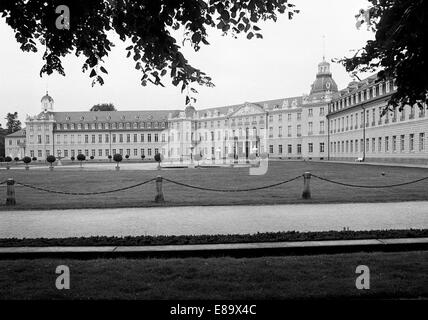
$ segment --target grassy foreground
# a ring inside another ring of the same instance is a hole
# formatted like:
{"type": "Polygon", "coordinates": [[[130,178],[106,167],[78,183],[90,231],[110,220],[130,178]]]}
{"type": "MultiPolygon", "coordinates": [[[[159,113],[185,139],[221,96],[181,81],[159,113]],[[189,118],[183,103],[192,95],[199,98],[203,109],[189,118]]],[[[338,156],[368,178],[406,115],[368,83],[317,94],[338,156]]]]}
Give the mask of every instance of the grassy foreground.
{"type": "MultiPolygon", "coordinates": [[[[276,183],[302,175],[306,171],[330,179],[346,183],[369,185],[383,185],[400,183],[428,176],[428,168],[411,168],[379,166],[352,163],[348,164],[321,162],[289,161],[270,161],[267,174],[260,176],[250,176],[247,168],[209,168],[150,171],[81,171],[77,169],[47,170],[0,170],[0,182],[12,177],[19,182],[66,192],[94,192],[110,190],[128,186],[154,178],[158,175],[184,183],[211,188],[237,189],[263,186],[276,183]]],[[[258,191],[221,193],[191,189],[165,182],[163,187],[166,202],[162,205],[171,206],[194,205],[227,205],[282,204],[286,203],[375,202],[424,200],[428,200],[428,179],[414,184],[394,188],[374,189],[351,188],[333,184],[313,178],[311,182],[312,200],[302,200],[303,179],[301,178],[293,182],[258,191]]],[[[16,191],[17,205],[13,208],[4,206],[6,190],[5,186],[0,186],[0,210],[23,209],[105,208],[124,207],[155,206],[155,182],[143,186],[111,194],[83,196],[67,195],[47,193],[17,186],[16,191]]]]}
{"type": "Polygon", "coordinates": [[[298,232],[294,231],[269,233],[245,234],[217,235],[159,236],[142,236],[112,237],[102,236],[70,238],[38,238],[34,239],[28,238],[21,239],[11,238],[6,238],[0,239],[0,247],[18,247],[23,246],[27,247],[36,246],[40,247],[53,246],[133,246],[156,245],[175,245],[198,244],[235,243],[271,242],[292,241],[310,241],[333,240],[375,239],[400,238],[407,238],[428,237],[428,229],[410,229],[408,230],[380,230],[358,231],[337,231],[315,232],[298,232]]]}
{"type": "Polygon", "coordinates": [[[320,298],[428,298],[428,276],[426,269],[428,262],[428,251],[416,251],[414,252],[379,253],[362,253],[314,256],[245,258],[229,258],[147,259],[136,260],[128,259],[66,260],[51,259],[0,261],[0,299],[236,299],[295,299],[320,298]],[[57,290],[55,286],[56,275],[55,270],[58,265],[67,265],[70,269],[70,290],[57,290]],[[357,290],[355,284],[357,276],[355,268],[359,265],[367,265],[370,270],[370,290],[357,290]]]}

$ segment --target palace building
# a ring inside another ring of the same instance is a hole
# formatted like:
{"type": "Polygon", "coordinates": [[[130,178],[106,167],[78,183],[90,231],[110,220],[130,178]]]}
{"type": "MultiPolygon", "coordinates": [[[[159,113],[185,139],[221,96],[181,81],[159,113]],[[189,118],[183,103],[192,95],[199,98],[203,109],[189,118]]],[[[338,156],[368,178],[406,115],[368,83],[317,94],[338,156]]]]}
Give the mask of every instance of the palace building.
{"type": "Polygon", "coordinates": [[[185,110],[89,112],[55,112],[53,98],[47,94],[41,99],[41,112],[34,116],[28,116],[25,122],[26,128],[6,137],[6,155],[21,158],[26,155],[44,160],[49,154],[69,160],[81,153],[99,160],[118,153],[133,159],[139,159],[144,155],[146,159],[152,159],[156,153],[161,153],[166,159],[186,161],[192,159],[193,155],[200,154],[204,159],[247,158],[252,154],[268,153],[271,158],[284,159],[374,161],[421,163],[428,164],[428,148],[426,136],[428,129],[428,118],[425,111],[407,105],[402,112],[394,111],[381,115],[389,97],[396,90],[393,81],[377,82],[375,75],[360,82],[351,82],[346,89],[339,91],[330,71],[330,64],[324,60],[319,64],[315,80],[308,95],[255,102],[245,102],[241,104],[196,110],[193,106],[187,106],[185,110]]]}

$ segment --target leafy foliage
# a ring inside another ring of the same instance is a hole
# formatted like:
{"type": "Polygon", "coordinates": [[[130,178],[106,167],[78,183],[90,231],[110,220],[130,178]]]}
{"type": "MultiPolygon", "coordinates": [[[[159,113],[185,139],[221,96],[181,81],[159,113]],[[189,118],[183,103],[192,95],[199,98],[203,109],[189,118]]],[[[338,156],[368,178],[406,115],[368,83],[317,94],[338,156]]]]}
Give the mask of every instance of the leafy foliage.
{"type": "Polygon", "coordinates": [[[13,159],[9,156],[6,156],[4,160],[6,161],[4,162],[11,162],[12,160],[13,159]]]}
{"type": "Polygon", "coordinates": [[[49,155],[46,159],[47,162],[51,164],[55,162],[56,161],[56,157],[52,155],[49,155]]]}
{"type": "MultiPolygon", "coordinates": [[[[199,51],[201,44],[208,45],[207,36],[207,28],[217,28],[225,35],[229,34],[235,37],[243,32],[248,39],[263,38],[256,23],[262,20],[277,20],[277,15],[287,13],[290,20],[298,11],[286,0],[255,0],[227,1],[181,0],[174,1],[166,0],[90,0],[37,0],[27,1],[1,0],[0,5],[0,12],[8,25],[14,29],[16,39],[23,51],[37,52],[37,41],[46,49],[42,58],[45,62],[39,74],[51,74],[55,71],[64,76],[65,74],[61,59],[74,51],[75,55],[87,57],[81,69],[89,73],[93,84],[98,83],[102,85],[104,81],[102,75],[109,73],[102,64],[114,45],[108,38],[107,32],[115,32],[122,41],[131,40],[132,44],[126,48],[128,58],[132,58],[135,63],[135,69],[142,72],[141,85],[145,86],[148,82],[163,86],[161,79],[169,73],[173,84],[181,87],[182,92],[193,83],[213,87],[212,79],[202,71],[190,65],[182,53],[181,48],[173,34],[183,31],[182,46],[188,41],[195,51],[199,51]],[[69,29],[56,29],[56,21],[59,16],[54,10],[60,5],[66,5],[70,10],[69,29]]],[[[190,103],[190,98],[186,95],[186,103],[190,103]]],[[[192,92],[196,93],[195,89],[191,88],[192,92]]]]}
{"type": "Polygon", "coordinates": [[[345,67],[347,71],[353,73],[382,70],[378,73],[378,81],[394,78],[398,88],[389,101],[389,106],[402,108],[406,104],[413,105],[417,104],[419,108],[423,108],[423,103],[428,103],[428,40],[427,36],[428,28],[428,1],[420,0],[369,0],[373,5],[365,15],[368,18],[366,22],[371,30],[376,33],[375,40],[367,41],[365,47],[357,51],[353,57],[339,60],[345,67]]]}
{"type": "Polygon", "coordinates": [[[118,163],[122,161],[123,159],[122,155],[120,154],[116,154],[113,156],[113,160],[118,163]]]}
{"type": "Polygon", "coordinates": [[[117,111],[115,107],[112,103],[104,103],[102,104],[97,104],[93,106],[90,110],[91,112],[98,111],[117,111]]]}
{"type": "Polygon", "coordinates": [[[77,156],[77,160],[82,162],[83,161],[87,160],[86,159],[86,156],[83,154],[78,154],[77,156]]]}
{"type": "Polygon", "coordinates": [[[19,119],[18,121],[18,113],[16,112],[12,113],[7,113],[7,115],[5,119],[7,120],[7,125],[6,123],[8,133],[10,134],[15,132],[21,130],[21,123],[19,119]]]}
{"type": "Polygon", "coordinates": [[[26,165],[27,164],[31,163],[31,158],[29,156],[25,156],[23,159],[23,161],[26,165]]]}
{"type": "Polygon", "coordinates": [[[154,157],[154,160],[158,162],[161,162],[162,161],[162,157],[160,153],[156,153],[154,157]]]}

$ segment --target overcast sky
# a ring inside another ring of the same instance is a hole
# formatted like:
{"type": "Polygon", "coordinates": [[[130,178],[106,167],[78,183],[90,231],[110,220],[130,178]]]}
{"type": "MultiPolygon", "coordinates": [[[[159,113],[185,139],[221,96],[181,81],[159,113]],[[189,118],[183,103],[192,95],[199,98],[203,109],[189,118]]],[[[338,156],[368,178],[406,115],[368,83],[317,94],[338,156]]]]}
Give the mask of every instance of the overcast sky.
{"type": "MultiPolygon", "coordinates": [[[[328,59],[352,55],[351,50],[362,47],[368,39],[372,39],[374,35],[363,28],[357,31],[355,16],[359,9],[369,7],[366,0],[296,0],[292,1],[301,11],[291,22],[285,15],[280,16],[277,22],[261,22],[257,25],[262,28],[263,39],[247,40],[245,36],[235,39],[229,36],[223,37],[218,30],[209,30],[209,46],[204,46],[196,54],[188,45],[183,52],[193,66],[201,69],[211,76],[216,88],[197,88],[199,92],[196,108],[202,108],[238,104],[247,101],[258,101],[300,95],[309,92],[311,83],[314,81],[318,63],[322,60],[323,50],[323,34],[326,38],[326,55],[328,59]]],[[[0,23],[0,123],[5,124],[4,118],[7,112],[19,112],[21,122],[25,120],[25,114],[34,115],[41,110],[40,99],[48,87],[49,93],[55,100],[55,111],[81,111],[88,110],[96,103],[111,102],[120,110],[184,109],[185,97],[178,88],[164,80],[165,88],[149,85],[143,88],[140,84],[141,75],[134,67],[134,61],[126,58],[125,44],[116,38],[112,39],[116,44],[106,61],[109,74],[104,76],[105,85],[92,87],[89,75],[81,72],[83,60],[72,55],[63,60],[66,77],[56,75],[40,78],[39,74],[42,64],[42,53],[23,53],[14,39],[14,32],[1,18],[0,23]]],[[[341,90],[352,80],[341,65],[332,64],[333,77],[341,90]]]]}

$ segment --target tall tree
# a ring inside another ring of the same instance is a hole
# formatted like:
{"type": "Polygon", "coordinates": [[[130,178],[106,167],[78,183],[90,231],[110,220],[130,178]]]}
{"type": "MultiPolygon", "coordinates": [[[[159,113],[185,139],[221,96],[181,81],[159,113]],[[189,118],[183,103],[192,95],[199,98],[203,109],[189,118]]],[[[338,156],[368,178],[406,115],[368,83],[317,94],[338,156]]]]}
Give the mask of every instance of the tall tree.
{"type": "Polygon", "coordinates": [[[90,110],[91,111],[117,111],[115,107],[112,103],[104,103],[100,104],[97,104],[93,106],[90,110]]]}
{"type": "Polygon", "coordinates": [[[8,133],[7,130],[2,128],[2,127],[0,123],[0,157],[4,157],[5,155],[5,137],[8,133]]]}
{"type": "MultiPolygon", "coordinates": [[[[202,71],[190,65],[182,53],[177,40],[183,45],[188,42],[197,52],[202,44],[207,46],[207,27],[218,28],[224,35],[229,34],[235,37],[242,32],[248,39],[261,38],[260,28],[255,24],[261,20],[277,20],[277,14],[288,13],[288,18],[292,20],[293,14],[300,12],[286,0],[243,0],[239,1],[221,0],[95,0],[34,0],[28,1],[0,0],[0,14],[6,18],[6,23],[14,29],[17,42],[21,44],[21,50],[36,52],[38,42],[46,49],[43,56],[45,62],[39,74],[50,74],[55,71],[65,76],[61,60],[65,56],[74,52],[78,56],[82,55],[86,57],[82,69],[89,72],[93,84],[97,83],[104,84],[101,74],[108,73],[102,62],[114,45],[107,37],[107,31],[116,33],[122,41],[129,40],[133,43],[126,48],[127,56],[135,61],[135,69],[142,71],[141,83],[144,87],[148,82],[163,86],[161,79],[169,73],[174,86],[180,85],[182,92],[192,84],[213,86],[212,79],[202,71]],[[172,33],[183,35],[183,39],[176,39],[172,33]],[[181,28],[183,32],[173,32],[181,28]]],[[[192,88],[191,92],[196,93],[196,89],[192,88]]],[[[186,96],[186,103],[191,100],[186,96]]]]}
{"type": "Polygon", "coordinates": [[[422,109],[428,101],[428,1],[424,0],[369,0],[373,5],[366,10],[361,10],[357,17],[357,26],[364,24],[375,33],[375,40],[371,40],[352,57],[338,60],[345,66],[347,71],[354,73],[369,71],[379,71],[377,80],[384,80],[388,78],[394,78],[398,88],[389,101],[388,106],[403,108],[405,104],[413,105],[417,104],[422,109]]]}
{"type": "Polygon", "coordinates": [[[9,134],[13,133],[17,131],[21,130],[21,122],[22,121],[18,120],[18,113],[16,112],[12,113],[8,113],[5,119],[7,120],[6,127],[7,125],[7,130],[9,134]]]}

